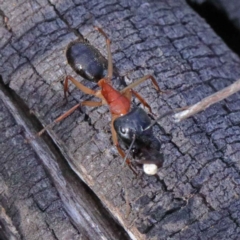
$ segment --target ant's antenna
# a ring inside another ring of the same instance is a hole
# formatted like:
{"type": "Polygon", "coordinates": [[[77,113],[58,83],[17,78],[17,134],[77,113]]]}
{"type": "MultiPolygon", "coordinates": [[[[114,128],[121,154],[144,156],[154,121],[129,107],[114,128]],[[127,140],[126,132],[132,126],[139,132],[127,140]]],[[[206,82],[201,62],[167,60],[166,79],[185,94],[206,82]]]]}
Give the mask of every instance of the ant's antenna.
{"type": "Polygon", "coordinates": [[[136,139],[136,135],[134,134],[133,133],[133,138],[130,146],[127,153],[124,158],[122,166],[123,168],[129,155],[134,143],[136,139]]]}
{"type": "Polygon", "coordinates": [[[175,113],[173,110],[171,110],[167,112],[153,121],[150,125],[143,130],[144,131],[148,130],[149,129],[154,125],[161,119],[167,116],[171,115],[175,113]]]}

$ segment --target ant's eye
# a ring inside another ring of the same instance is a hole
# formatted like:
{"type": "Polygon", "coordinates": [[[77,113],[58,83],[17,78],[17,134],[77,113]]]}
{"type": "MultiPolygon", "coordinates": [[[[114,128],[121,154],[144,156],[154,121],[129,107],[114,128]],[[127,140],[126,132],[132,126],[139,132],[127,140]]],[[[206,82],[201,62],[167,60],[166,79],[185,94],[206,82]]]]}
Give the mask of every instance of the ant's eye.
{"type": "Polygon", "coordinates": [[[126,133],[126,129],[121,127],[120,129],[121,133],[125,134],[126,133]]]}

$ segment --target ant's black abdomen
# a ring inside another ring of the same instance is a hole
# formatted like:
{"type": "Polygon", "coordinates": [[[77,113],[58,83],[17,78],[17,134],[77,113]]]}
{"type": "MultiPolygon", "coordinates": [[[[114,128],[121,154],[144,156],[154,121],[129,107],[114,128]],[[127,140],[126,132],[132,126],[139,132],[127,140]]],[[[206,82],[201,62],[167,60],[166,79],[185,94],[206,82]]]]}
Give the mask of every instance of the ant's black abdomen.
{"type": "Polygon", "coordinates": [[[68,63],[74,70],[75,72],[84,78],[90,81],[97,82],[106,75],[107,68],[105,59],[102,56],[99,51],[88,43],[86,42],[82,42],[78,40],[73,42],[69,44],[66,51],[66,55],[68,63]]]}

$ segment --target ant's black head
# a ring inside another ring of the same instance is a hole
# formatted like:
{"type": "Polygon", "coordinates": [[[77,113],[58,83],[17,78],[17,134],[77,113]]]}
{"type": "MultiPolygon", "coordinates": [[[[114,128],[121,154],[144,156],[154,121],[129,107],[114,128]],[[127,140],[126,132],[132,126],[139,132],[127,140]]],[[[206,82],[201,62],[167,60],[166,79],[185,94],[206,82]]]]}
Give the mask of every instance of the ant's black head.
{"type": "Polygon", "coordinates": [[[98,50],[92,46],[88,43],[83,41],[84,42],[78,41],[74,41],[68,45],[66,52],[66,55],[68,63],[73,69],[75,72],[87,80],[97,82],[105,76],[107,68],[106,67],[106,62],[98,50]]]}
{"type": "Polygon", "coordinates": [[[118,137],[128,146],[130,145],[134,136],[135,136],[136,140],[135,148],[136,147],[140,144],[141,141],[143,144],[146,139],[146,135],[147,137],[151,132],[151,128],[146,131],[143,130],[148,127],[151,123],[151,121],[147,114],[143,109],[139,108],[133,108],[129,113],[121,117],[117,118],[114,122],[114,128],[117,133],[118,137]]]}
{"type": "Polygon", "coordinates": [[[133,108],[129,113],[121,117],[117,118],[114,122],[114,128],[117,133],[120,142],[123,142],[128,149],[128,151],[132,153],[134,158],[137,157],[136,163],[143,165],[144,172],[149,175],[153,175],[157,173],[159,167],[161,167],[163,163],[163,155],[159,152],[160,148],[160,144],[158,140],[154,136],[152,132],[151,121],[147,114],[143,109],[139,108],[133,108]]]}

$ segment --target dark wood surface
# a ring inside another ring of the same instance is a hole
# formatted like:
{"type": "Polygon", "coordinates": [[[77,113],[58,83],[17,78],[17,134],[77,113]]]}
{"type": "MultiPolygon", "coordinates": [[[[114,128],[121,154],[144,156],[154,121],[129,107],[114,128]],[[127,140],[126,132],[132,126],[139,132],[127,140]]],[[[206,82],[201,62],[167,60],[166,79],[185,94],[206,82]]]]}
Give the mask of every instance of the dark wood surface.
{"type": "MultiPolygon", "coordinates": [[[[154,134],[162,142],[162,151],[165,156],[164,166],[157,175],[150,177],[140,173],[138,178],[127,168],[121,169],[122,161],[112,143],[110,129],[110,115],[107,107],[95,108],[81,108],[65,120],[48,131],[51,139],[43,137],[29,143],[25,143],[26,137],[42,128],[32,120],[33,115],[45,126],[78,102],[90,98],[71,86],[68,104],[63,99],[63,87],[60,79],[67,74],[71,74],[88,86],[94,87],[95,85],[77,77],[66,63],[64,52],[67,45],[72,40],[85,37],[106,56],[105,39],[92,29],[94,25],[102,27],[111,39],[114,64],[120,75],[130,72],[125,80],[126,84],[146,74],[154,74],[161,88],[170,90],[169,94],[159,95],[148,81],[136,88],[148,101],[157,116],[169,110],[192,104],[234,82],[240,75],[240,60],[196,13],[183,1],[164,0],[158,1],[43,1],[39,2],[27,1],[0,1],[1,17],[0,61],[1,87],[0,115],[1,187],[0,204],[5,213],[0,215],[0,223],[7,231],[0,235],[3,239],[13,233],[16,239],[198,239],[237,239],[239,234],[239,202],[240,114],[240,102],[238,93],[178,125],[164,118],[154,129],[154,134]],[[129,206],[131,212],[126,219],[125,215],[129,206]],[[84,181],[91,190],[85,188],[80,179],[84,181]]],[[[114,78],[114,86],[120,89],[125,84],[114,78]]]]}
{"type": "Polygon", "coordinates": [[[207,3],[208,4],[212,5],[216,10],[221,12],[222,14],[227,16],[227,17],[238,30],[240,30],[240,2],[237,0],[227,1],[229,0],[190,0],[188,1],[196,4],[196,5],[200,6],[207,3]]]}

